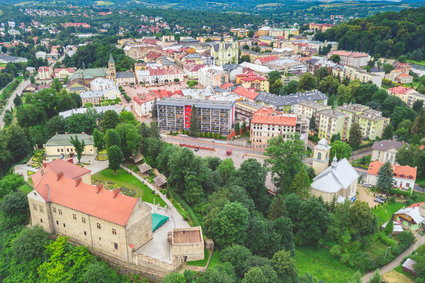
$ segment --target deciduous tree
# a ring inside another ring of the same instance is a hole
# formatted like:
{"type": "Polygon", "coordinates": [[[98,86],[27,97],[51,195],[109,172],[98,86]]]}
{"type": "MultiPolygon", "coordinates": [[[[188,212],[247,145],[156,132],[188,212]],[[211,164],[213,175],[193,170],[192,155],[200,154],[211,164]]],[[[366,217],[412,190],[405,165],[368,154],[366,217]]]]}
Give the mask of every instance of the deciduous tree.
{"type": "Polygon", "coordinates": [[[108,154],[109,168],[115,171],[114,172],[115,174],[116,170],[120,168],[120,164],[124,161],[123,155],[121,150],[118,146],[114,145],[113,145],[108,148],[108,154]]]}
{"type": "Polygon", "coordinates": [[[362,135],[361,130],[359,124],[355,123],[351,126],[349,136],[349,145],[350,145],[352,149],[358,149],[361,143],[362,137],[362,135]]]}
{"type": "Polygon", "coordinates": [[[75,135],[74,138],[72,135],[70,138],[70,142],[74,147],[75,151],[77,155],[78,163],[80,163],[82,155],[83,151],[84,153],[85,145],[85,141],[83,140],[80,141],[78,138],[79,137],[75,135]]]}

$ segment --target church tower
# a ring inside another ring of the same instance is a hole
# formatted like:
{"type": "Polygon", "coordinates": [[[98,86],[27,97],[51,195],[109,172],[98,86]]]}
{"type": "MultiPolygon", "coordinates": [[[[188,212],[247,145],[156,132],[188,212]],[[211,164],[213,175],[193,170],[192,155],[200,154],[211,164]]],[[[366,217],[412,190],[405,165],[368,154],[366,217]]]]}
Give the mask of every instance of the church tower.
{"type": "Polygon", "coordinates": [[[319,142],[314,148],[313,154],[312,168],[313,168],[316,175],[316,176],[323,172],[328,166],[329,165],[330,151],[331,147],[328,143],[326,139],[322,138],[319,142]]]}
{"type": "Polygon", "coordinates": [[[111,52],[110,55],[108,62],[108,66],[107,73],[106,75],[107,79],[112,79],[112,80],[116,79],[116,71],[115,62],[113,58],[111,52]]]}

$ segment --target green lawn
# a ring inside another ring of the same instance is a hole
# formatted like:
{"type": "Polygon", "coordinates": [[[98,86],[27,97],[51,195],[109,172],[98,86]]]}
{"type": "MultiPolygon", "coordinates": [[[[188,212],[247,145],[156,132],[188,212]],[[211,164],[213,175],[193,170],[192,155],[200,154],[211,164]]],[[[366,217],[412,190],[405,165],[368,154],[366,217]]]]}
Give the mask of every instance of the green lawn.
{"type": "Polygon", "coordinates": [[[413,64],[425,66],[425,60],[419,61],[411,60],[407,60],[408,63],[413,64]]]}
{"type": "Polygon", "coordinates": [[[404,207],[404,204],[396,202],[397,203],[387,203],[379,206],[372,210],[377,217],[378,223],[379,227],[380,226],[389,220],[393,213],[404,207]]]}
{"type": "Polygon", "coordinates": [[[187,262],[187,265],[203,267],[206,266],[207,263],[209,258],[209,252],[205,247],[204,249],[204,259],[202,260],[193,261],[187,262]]]}
{"type": "Polygon", "coordinates": [[[417,184],[422,187],[425,188],[425,179],[418,179],[416,180],[416,184],[417,184]]]}
{"type": "Polygon", "coordinates": [[[213,253],[211,257],[211,260],[210,260],[208,268],[211,268],[222,263],[220,259],[219,252],[217,251],[213,251],[213,253]]]}
{"type": "Polygon", "coordinates": [[[165,202],[148,187],[140,181],[135,177],[131,175],[122,169],[118,169],[115,175],[111,169],[105,169],[92,176],[94,181],[100,181],[104,183],[108,184],[112,183],[120,187],[120,186],[134,190],[136,193],[133,197],[141,198],[143,201],[154,204],[164,207],[166,206],[165,202]]]}
{"type": "Polygon", "coordinates": [[[317,249],[309,247],[297,247],[295,253],[296,266],[300,275],[307,273],[315,277],[328,283],[336,282],[334,283],[346,282],[351,279],[356,270],[350,268],[339,262],[339,260],[331,255],[327,249],[321,248],[317,249]]]}
{"type": "Polygon", "coordinates": [[[26,184],[22,185],[19,189],[21,191],[26,194],[27,194],[33,190],[33,189],[30,185],[26,184]]]}

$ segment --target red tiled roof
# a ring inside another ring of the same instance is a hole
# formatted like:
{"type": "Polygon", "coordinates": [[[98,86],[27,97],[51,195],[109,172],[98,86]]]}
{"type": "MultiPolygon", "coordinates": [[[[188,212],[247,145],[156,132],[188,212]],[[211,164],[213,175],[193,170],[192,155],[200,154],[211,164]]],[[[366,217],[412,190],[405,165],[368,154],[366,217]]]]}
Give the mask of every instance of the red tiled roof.
{"type": "Polygon", "coordinates": [[[236,75],[236,77],[241,78],[242,81],[250,82],[258,80],[261,81],[265,81],[266,79],[266,78],[257,74],[252,71],[249,71],[242,74],[236,75]]]}
{"type": "Polygon", "coordinates": [[[401,73],[403,74],[398,75],[398,77],[412,77],[410,75],[406,73],[401,73]]]}
{"type": "Polygon", "coordinates": [[[241,87],[237,87],[233,92],[238,95],[246,98],[252,100],[254,100],[259,94],[253,91],[251,91],[245,88],[241,87]]]}
{"type": "Polygon", "coordinates": [[[328,54],[331,55],[337,55],[347,57],[365,57],[370,56],[366,53],[360,52],[354,52],[342,50],[338,50],[336,51],[332,51],[328,54]]]}
{"type": "MultiPolygon", "coordinates": [[[[392,165],[392,166],[394,177],[408,179],[412,180],[416,180],[417,170],[418,169],[413,167],[407,166],[403,166],[395,164],[392,165]]],[[[378,175],[380,167],[385,163],[378,161],[374,161],[369,164],[368,173],[369,174],[374,175],[378,175]]]]}
{"type": "Polygon", "coordinates": [[[92,171],[83,167],[77,166],[69,162],[62,159],[57,159],[47,163],[43,163],[43,168],[36,173],[32,176],[33,178],[34,183],[35,185],[40,178],[41,178],[45,171],[52,171],[56,173],[63,172],[66,178],[75,179],[80,177],[86,174],[91,172],[92,171]]]}
{"type": "Polygon", "coordinates": [[[263,107],[253,114],[253,117],[250,123],[259,124],[277,125],[284,126],[296,126],[297,117],[293,114],[287,114],[273,109],[268,107],[263,107]]]}
{"type": "MultiPolygon", "coordinates": [[[[63,176],[51,170],[44,170],[44,173],[35,185],[35,190],[47,201],[67,207],[122,226],[126,225],[138,201],[136,198],[126,196],[116,191],[110,191],[105,189],[101,189],[96,186],[84,183],[79,180],[74,180],[68,177],[69,172],[63,171],[63,176]]],[[[73,167],[79,167],[75,165],[73,167]]]]}
{"type": "Polygon", "coordinates": [[[227,82],[223,84],[219,87],[226,90],[233,86],[233,83],[229,82],[227,82]]]}
{"type": "Polygon", "coordinates": [[[407,87],[401,86],[396,86],[398,87],[389,88],[388,91],[392,92],[390,93],[401,94],[405,94],[409,91],[413,89],[407,87]]]}
{"type": "Polygon", "coordinates": [[[258,57],[256,60],[258,59],[261,63],[265,63],[271,61],[277,60],[279,59],[277,55],[269,55],[271,56],[263,57],[258,57]]]}

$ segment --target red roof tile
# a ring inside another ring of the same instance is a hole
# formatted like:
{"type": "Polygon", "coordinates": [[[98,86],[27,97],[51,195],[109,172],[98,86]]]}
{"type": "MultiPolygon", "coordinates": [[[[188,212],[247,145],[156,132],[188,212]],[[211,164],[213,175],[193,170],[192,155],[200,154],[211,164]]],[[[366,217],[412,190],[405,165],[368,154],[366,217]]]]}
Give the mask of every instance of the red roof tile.
{"type": "MultiPolygon", "coordinates": [[[[392,166],[394,177],[408,179],[412,180],[416,180],[417,170],[417,168],[408,166],[403,166],[395,164],[392,166]]],[[[380,167],[385,163],[378,161],[374,161],[369,164],[368,173],[369,174],[374,175],[378,175],[380,167]]]]}
{"type": "Polygon", "coordinates": [[[253,114],[253,117],[251,121],[251,124],[261,124],[274,125],[287,126],[291,126],[295,127],[296,126],[297,116],[293,114],[287,114],[273,109],[268,107],[263,107],[253,114]]]}
{"type": "MultiPolygon", "coordinates": [[[[35,190],[47,201],[67,207],[122,226],[126,225],[138,201],[136,198],[129,197],[119,193],[118,191],[112,191],[101,189],[96,186],[88,184],[66,177],[70,172],[64,171],[62,176],[51,170],[45,170],[44,173],[35,185],[35,190]]],[[[79,167],[75,165],[73,167],[79,167]]]]}
{"type": "Polygon", "coordinates": [[[223,84],[219,87],[226,90],[233,86],[233,83],[229,82],[223,84]]]}
{"type": "Polygon", "coordinates": [[[399,94],[405,94],[409,91],[413,89],[407,87],[401,86],[396,86],[398,87],[389,88],[388,91],[392,93],[399,94]]]}
{"type": "Polygon", "coordinates": [[[242,87],[237,87],[233,92],[238,95],[246,98],[252,100],[254,100],[259,94],[253,91],[251,91],[242,87]]]}

